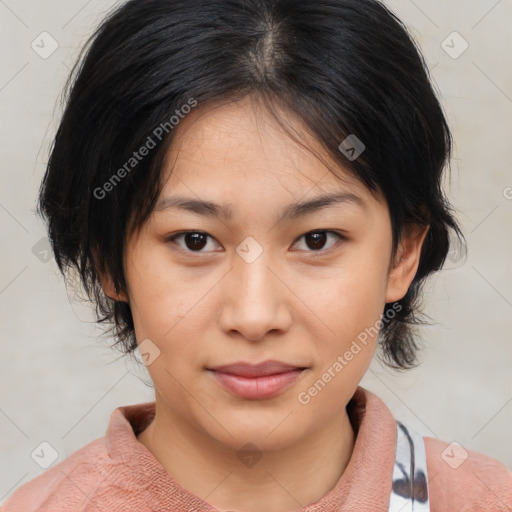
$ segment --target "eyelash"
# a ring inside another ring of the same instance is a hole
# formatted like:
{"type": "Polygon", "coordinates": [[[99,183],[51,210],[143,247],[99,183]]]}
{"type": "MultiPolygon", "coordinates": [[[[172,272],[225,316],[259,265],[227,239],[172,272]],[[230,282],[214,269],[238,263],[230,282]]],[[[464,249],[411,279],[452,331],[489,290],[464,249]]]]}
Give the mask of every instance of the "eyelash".
{"type": "MultiPolygon", "coordinates": [[[[322,230],[318,229],[320,230],[315,230],[305,233],[298,238],[297,241],[306,236],[312,234],[322,233],[335,235],[338,239],[338,243],[334,244],[334,245],[327,249],[311,250],[305,251],[312,253],[326,253],[337,246],[341,241],[345,241],[348,239],[341,234],[335,231],[329,230],[322,230]]],[[[170,242],[176,245],[178,245],[174,240],[178,238],[191,233],[204,235],[212,239],[212,236],[205,232],[194,230],[189,230],[180,232],[168,238],[167,237],[167,242],[170,242]]],[[[179,250],[181,250],[188,254],[199,254],[209,252],[207,251],[192,251],[185,248],[179,247],[179,250]]]]}

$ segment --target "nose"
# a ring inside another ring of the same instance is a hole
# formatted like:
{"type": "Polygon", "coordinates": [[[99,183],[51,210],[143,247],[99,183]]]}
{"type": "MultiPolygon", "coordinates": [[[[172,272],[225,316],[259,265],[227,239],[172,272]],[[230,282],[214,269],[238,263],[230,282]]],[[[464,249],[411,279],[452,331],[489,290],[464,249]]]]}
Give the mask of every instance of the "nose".
{"type": "Polygon", "coordinates": [[[289,329],[292,321],[290,302],[292,293],[280,277],[278,268],[266,257],[265,250],[256,260],[249,263],[237,255],[234,259],[234,267],[225,280],[225,287],[219,320],[220,327],[227,333],[238,333],[241,337],[254,342],[264,339],[272,332],[283,332],[289,329]]]}

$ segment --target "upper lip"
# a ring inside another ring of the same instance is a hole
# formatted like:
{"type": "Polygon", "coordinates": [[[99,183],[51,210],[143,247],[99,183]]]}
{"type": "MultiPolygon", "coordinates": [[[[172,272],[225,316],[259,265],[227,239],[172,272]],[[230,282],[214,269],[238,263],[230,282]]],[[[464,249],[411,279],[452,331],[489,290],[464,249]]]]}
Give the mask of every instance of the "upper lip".
{"type": "Polygon", "coordinates": [[[211,370],[246,377],[255,377],[264,376],[282,373],[299,369],[305,369],[305,367],[301,367],[273,360],[269,360],[258,364],[254,364],[243,362],[237,362],[230,364],[209,368],[211,370]]]}

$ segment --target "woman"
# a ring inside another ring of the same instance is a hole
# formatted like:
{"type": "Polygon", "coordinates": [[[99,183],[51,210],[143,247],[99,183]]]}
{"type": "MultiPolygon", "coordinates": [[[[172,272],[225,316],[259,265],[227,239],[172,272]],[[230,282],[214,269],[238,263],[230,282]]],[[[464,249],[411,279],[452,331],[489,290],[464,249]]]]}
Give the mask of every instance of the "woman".
{"type": "Polygon", "coordinates": [[[105,434],[16,491],[2,510],[182,510],[193,511],[238,510],[254,512],[361,510],[508,510],[512,505],[512,474],[497,460],[436,439],[420,436],[394,418],[381,399],[358,385],[378,346],[389,366],[406,369],[415,365],[417,345],[413,331],[422,286],[429,275],[441,268],[449,248],[450,233],[463,237],[441,187],[444,167],[450,156],[451,135],[419,52],[399,19],[375,0],[132,0],[120,6],[98,29],[76,73],[41,188],[39,210],[46,220],[55,257],[61,271],[75,270],[98,310],[98,321],[110,322],[119,347],[142,358],[155,385],[155,402],[116,408],[105,434]]]}

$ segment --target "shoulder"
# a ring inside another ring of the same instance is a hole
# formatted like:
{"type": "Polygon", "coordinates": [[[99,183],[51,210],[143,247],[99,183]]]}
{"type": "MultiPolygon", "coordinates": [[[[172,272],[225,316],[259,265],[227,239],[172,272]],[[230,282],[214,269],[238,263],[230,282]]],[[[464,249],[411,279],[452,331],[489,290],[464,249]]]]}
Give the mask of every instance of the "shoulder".
{"type": "Polygon", "coordinates": [[[154,485],[155,477],[159,477],[158,482],[165,481],[166,472],[146,448],[136,440],[136,434],[142,430],[154,416],[155,402],[118,407],[111,415],[105,436],[92,441],[40,475],[20,487],[10,496],[1,509],[1,512],[30,512],[34,511],[45,512],[85,512],[101,510],[112,510],[120,504],[130,504],[130,510],[140,510],[142,500],[148,500],[146,490],[154,485]]]}
{"type": "Polygon", "coordinates": [[[92,441],[40,475],[18,488],[8,499],[0,512],[71,512],[85,512],[101,510],[118,510],[120,505],[124,510],[140,510],[149,499],[147,490],[166,482],[166,471],[145,447],[137,441],[136,434],[142,430],[154,416],[155,408],[154,402],[119,407],[111,414],[105,436],[92,441]]]}
{"type": "Polygon", "coordinates": [[[512,474],[504,464],[489,456],[467,449],[456,443],[449,443],[434,438],[424,437],[427,460],[427,465],[430,496],[431,512],[438,512],[451,510],[488,512],[507,511],[512,510],[512,474]]]}
{"type": "Polygon", "coordinates": [[[79,511],[88,510],[89,497],[94,494],[108,472],[108,467],[112,463],[105,445],[105,438],[95,440],[78,450],[62,461],[20,487],[9,497],[1,509],[1,512],[62,511],[79,511]]]}

